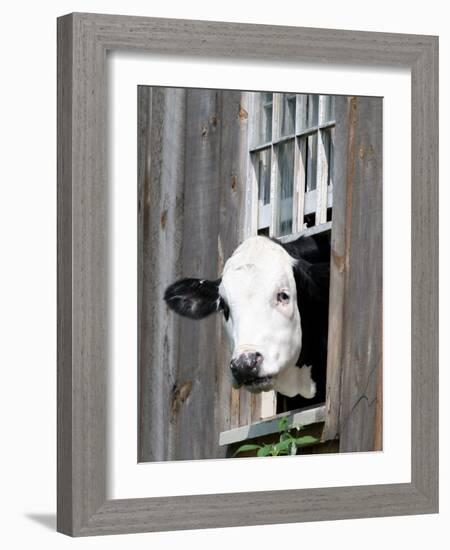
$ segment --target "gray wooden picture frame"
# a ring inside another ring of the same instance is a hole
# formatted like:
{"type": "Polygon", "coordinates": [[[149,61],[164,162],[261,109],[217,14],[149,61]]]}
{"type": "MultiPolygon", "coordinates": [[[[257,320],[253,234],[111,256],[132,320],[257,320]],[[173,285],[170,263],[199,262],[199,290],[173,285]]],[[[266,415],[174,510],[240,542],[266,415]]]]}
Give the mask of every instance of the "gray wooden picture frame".
{"type": "Polygon", "coordinates": [[[297,522],[396,515],[434,513],[438,511],[438,38],[425,36],[134,17],[76,13],[58,18],[58,484],[57,529],[61,532],[75,536],[297,522]],[[107,500],[106,406],[108,301],[107,274],[108,224],[108,197],[106,144],[106,51],[126,49],[157,54],[208,56],[262,60],[404,67],[411,69],[412,95],[412,332],[411,483],[116,500],[107,500]]]}

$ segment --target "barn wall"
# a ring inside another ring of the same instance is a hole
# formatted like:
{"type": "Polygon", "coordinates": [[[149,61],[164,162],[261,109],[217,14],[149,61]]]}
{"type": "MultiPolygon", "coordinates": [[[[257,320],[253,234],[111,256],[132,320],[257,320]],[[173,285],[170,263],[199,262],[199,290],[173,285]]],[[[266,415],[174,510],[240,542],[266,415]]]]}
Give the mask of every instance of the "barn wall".
{"type": "Polygon", "coordinates": [[[140,383],[140,434],[139,461],[215,458],[225,456],[225,450],[218,445],[219,433],[251,418],[250,403],[241,401],[240,392],[232,392],[226,369],[229,351],[223,332],[219,315],[197,322],[181,318],[168,310],[162,299],[165,287],[176,279],[182,277],[218,278],[225,261],[241,239],[242,215],[247,155],[245,155],[247,119],[240,92],[208,90],[182,90],[139,87],[139,184],[140,310],[139,357],[140,383]]]}
{"type": "Polygon", "coordinates": [[[332,237],[327,390],[327,419],[324,434],[325,439],[340,438],[340,451],[348,452],[380,450],[382,446],[382,249],[382,98],[354,97],[339,97],[336,101],[336,169],[332,237]]]}
{"type": "Polygon", "coordinates": [[[172,456],[175,436],[172,418],[176,403],[174,399],[174,388],[179,382],[178,375],[179,351],[177,346],[172,345],[179,332],[179,319],[168,312],[162,299],[164,288],[168,281],[179,277],[183,270],[182,261],[184,198],[185,135],[186,129],[186,94],[184,90],[138,87],[139,124],[138,129],[138,287],[138,353],[139,375],[139,446],[138,453],[140,461],[160,461],[172,456]]]}

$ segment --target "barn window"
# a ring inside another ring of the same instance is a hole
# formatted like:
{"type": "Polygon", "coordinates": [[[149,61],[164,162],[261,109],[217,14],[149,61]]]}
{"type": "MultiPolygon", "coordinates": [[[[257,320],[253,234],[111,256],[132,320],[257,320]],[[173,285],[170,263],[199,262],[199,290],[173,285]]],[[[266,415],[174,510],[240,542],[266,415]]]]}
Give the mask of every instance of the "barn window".
{"type": "Polygon", "coordinates": [[[250,160],[249,166],[247,235],[257,234],[288,238],[312,227],[317,231],[329,230],[331,218],[333,181],[333,156],[335,144],[335,96],[305,94],[249,93],[249,124],[248,145],[250,160]]]}

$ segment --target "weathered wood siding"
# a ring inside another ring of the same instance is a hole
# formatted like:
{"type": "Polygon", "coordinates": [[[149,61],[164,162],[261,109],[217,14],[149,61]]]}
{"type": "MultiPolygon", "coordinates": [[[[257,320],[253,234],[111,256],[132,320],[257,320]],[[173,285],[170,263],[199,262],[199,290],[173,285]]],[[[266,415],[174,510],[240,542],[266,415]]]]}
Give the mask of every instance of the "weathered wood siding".
{"type": "MultiPolygon", "coordinates": [[[[187,94],[185,179],[184,184],[184,232],[182,252],[183,276],[217,279],[217,237],[219,225],[220,167],[220,140],[221,128],[219,124],[220,96],[218,91],[189,90],[187,94]]],[[[215,456],[217,429],[214,421],[216,369],[215,354],[216,318],[212,316],[198,322],[183,318],[180,321],[180,333],[178,341],[172,341],[170,345],[179,347],[180,360],[178,364],[177,385],[189,385],[189,395],[187,399],[179,402],[171,421],[176,424],[175,431],[174,459],[197,459],[215,456]]]]}
{"type": "Polygon", "coordinates": [[[239,92],[194,89],[186,90],[140,87],[139,92],[139,148],[140,300],[139,366],[140,376],[140,435],[139,456],[141,461],[212,458],[225,456],[225,450],[218,445],[219,432],[252,420],[251,410],[258,412],[257,400],[244,393],[232,390],[226,367],[230,353],[219,315],[196,322],[182,318],[168,311],[162,297],[166,286],[179,277],[217,278],[225,262],[242,238],[246,153],[247,116],[239,92]]]}
{"type": "Polygon", "coordinates": [[[138,224],[138,292],[139,296],[138,331],[139,395],[139,461],[160,461],[172,457],[175,438],[173,420],[181,387],[185,381],[178,378],[179,348],[171,344],[177,339],[179,332],[179,319],[168,312],[162,298],[166,282],[179,277],[182,271],[183,220],[186,114],[186,90],[138,87],[139,126],[138,153],[138,224]]]}
{"type": "Polygon", "coordinates": [[[342,97],[336,100],[336,152],[331,267],[329,345],[327,387],[327,420],[324,434],[326,438],[340,438],[340,451],[366,451],[382,449],[382,219],[382,98],[342,97]]]}

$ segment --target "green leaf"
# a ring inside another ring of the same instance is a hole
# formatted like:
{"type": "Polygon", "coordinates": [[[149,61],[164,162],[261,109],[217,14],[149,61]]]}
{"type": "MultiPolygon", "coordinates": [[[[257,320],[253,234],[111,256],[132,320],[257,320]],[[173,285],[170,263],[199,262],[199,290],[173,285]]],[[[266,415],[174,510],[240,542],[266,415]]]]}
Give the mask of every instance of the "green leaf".
{"type": "Polygon", "coordinates": [[[272,454],[273,450],[273,445],[265,445],[259,449],[257,453],[257,456],[260,457],[264,457],[269,455],[272,454]]]}
{"type": "Polygon", "coordinates": [[[245,444],[241,446],[235,451],[235,452],[233,456],[235,456],[239,453],[241,453],[256,450],[261,448],[261,446],[256,444],[245,444]]]}
{"type": "Polygon", "coordinates": [[[303,436],[301,437],[295,438],[295,444],[298,446],[303,446],[318,443],[319,441],[320,440],[312,436],[303,436]]]}
{"type": "Polygon", "coordinates": [[[289,454],[290,449],[293,441],[289,440],[290,441],[285,440],[273,445],[274,449],[277,454],[289,454]]]}
{"type": "Polygon", "coordinates": [[[286,416],[284,417],[282,417],[278,422],[278,427],[280,432],[283,431],[285,431],[288,427],[288,417],[286,416]]]}

